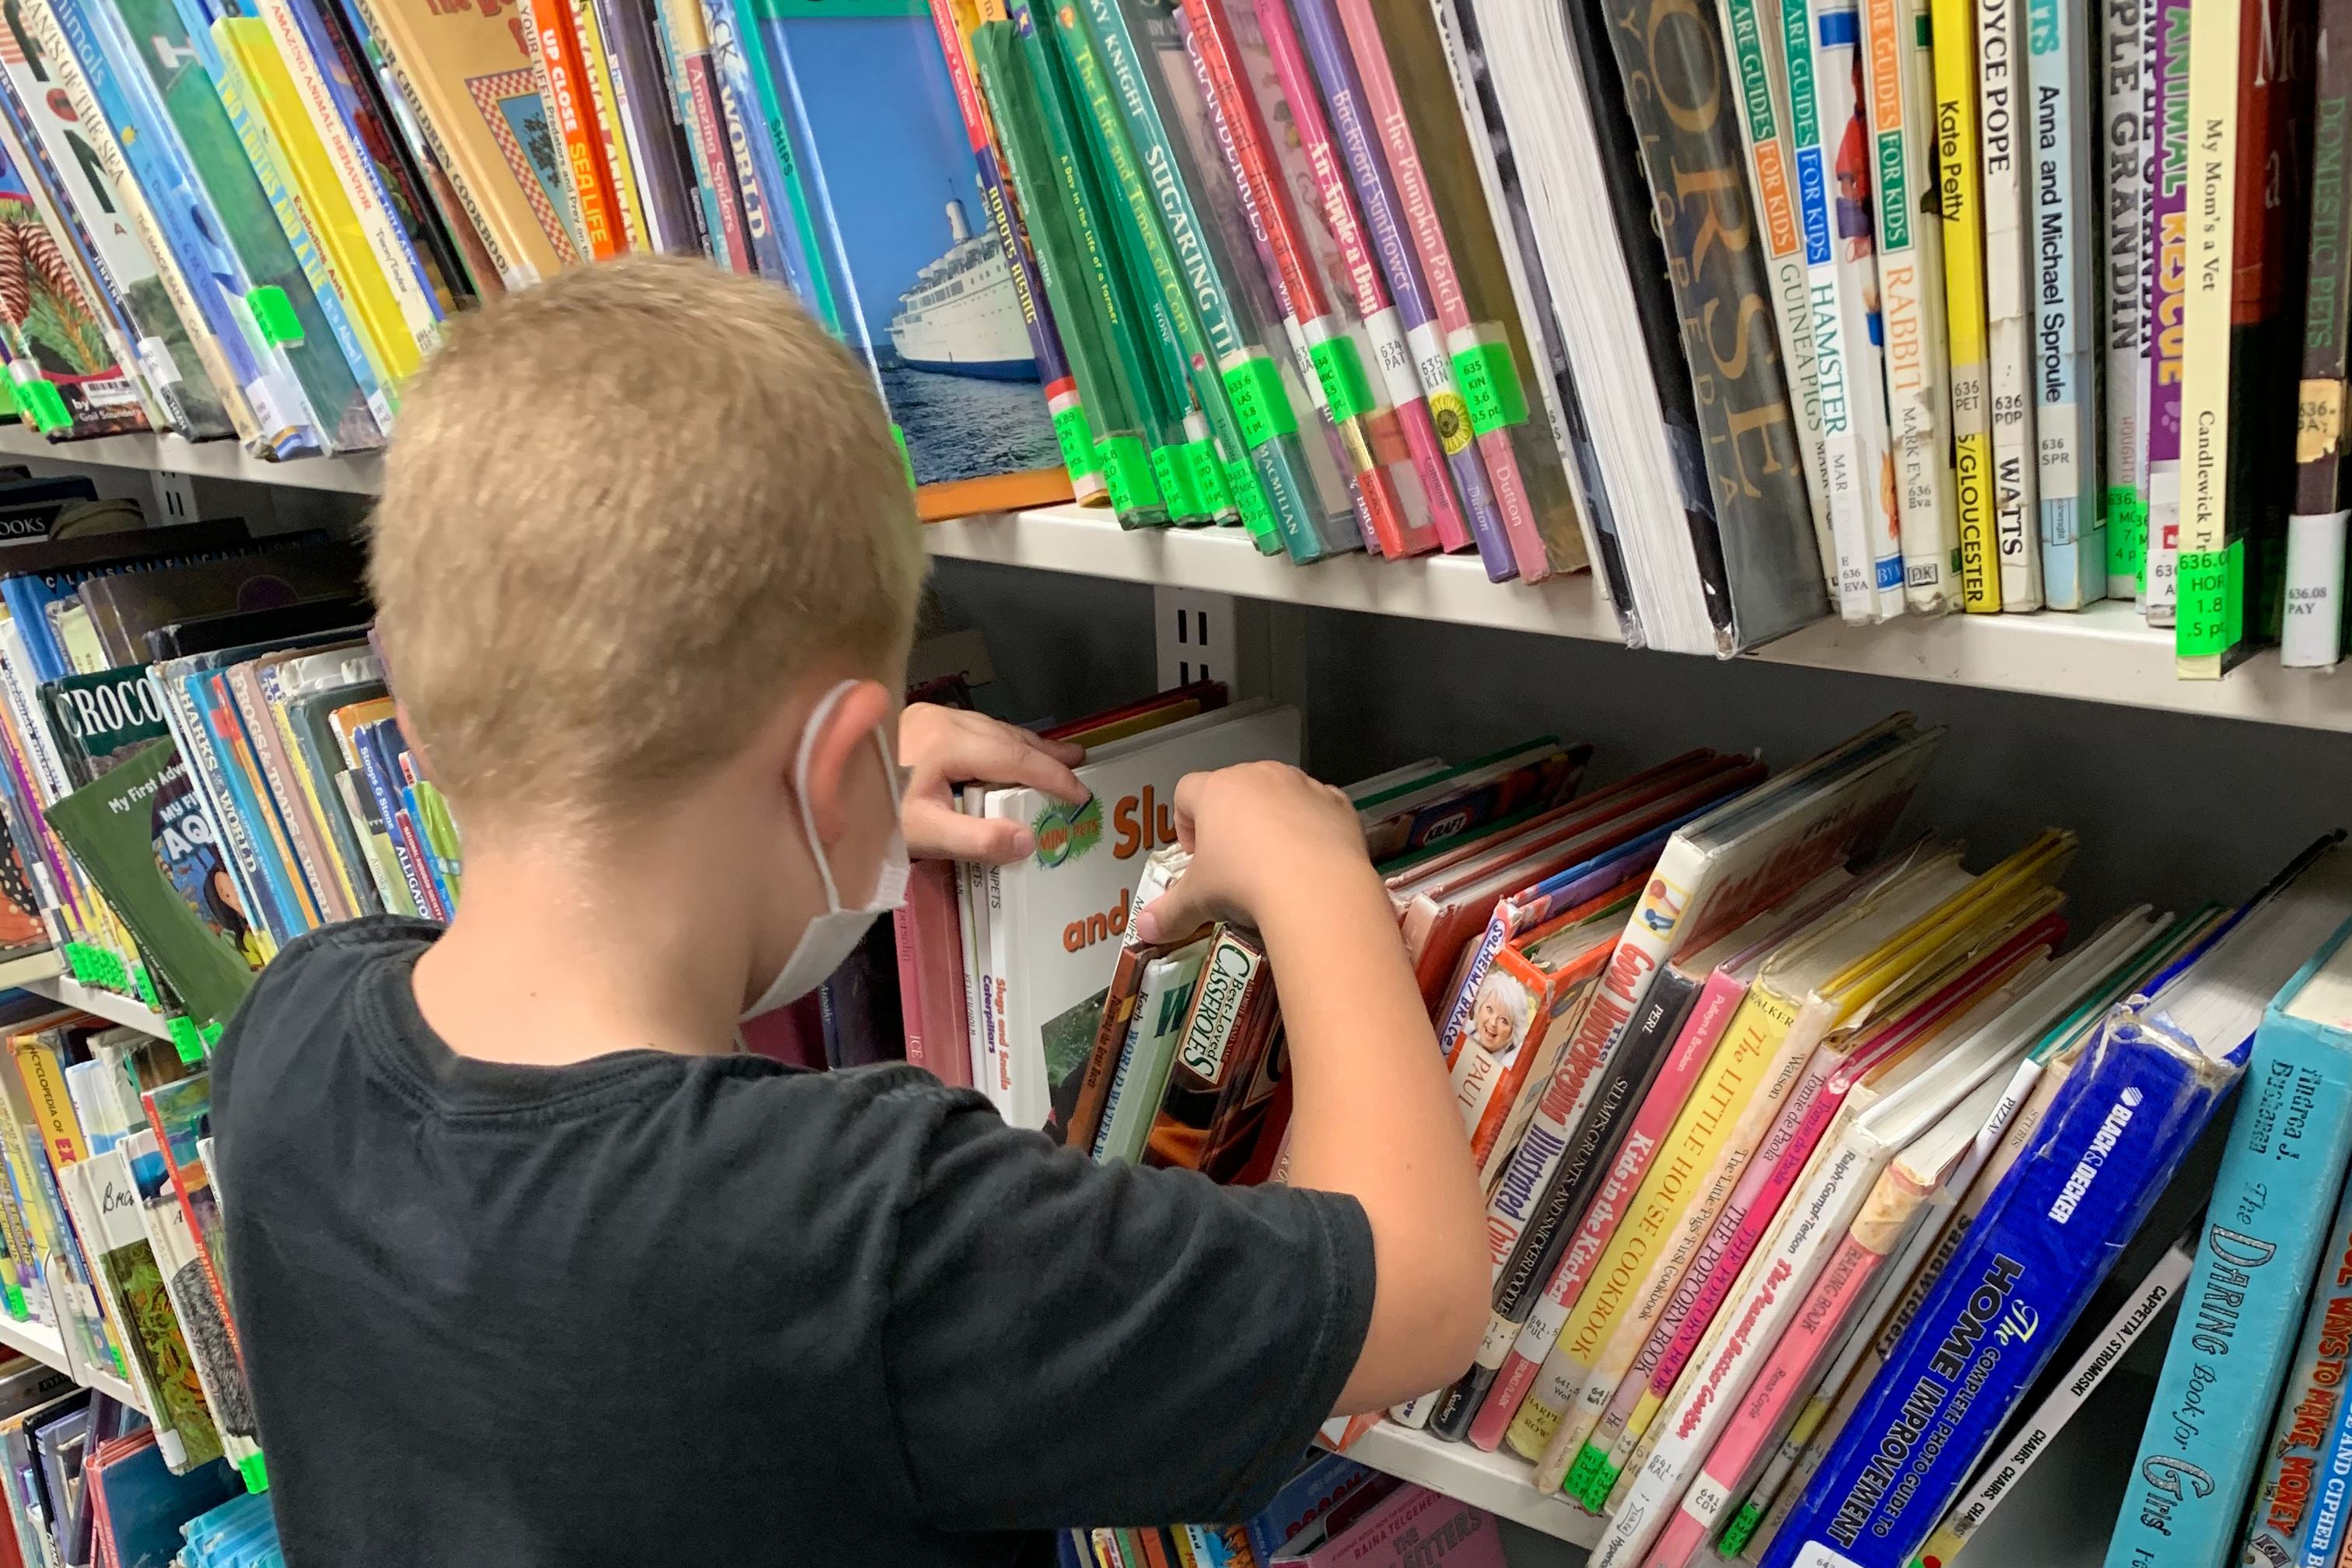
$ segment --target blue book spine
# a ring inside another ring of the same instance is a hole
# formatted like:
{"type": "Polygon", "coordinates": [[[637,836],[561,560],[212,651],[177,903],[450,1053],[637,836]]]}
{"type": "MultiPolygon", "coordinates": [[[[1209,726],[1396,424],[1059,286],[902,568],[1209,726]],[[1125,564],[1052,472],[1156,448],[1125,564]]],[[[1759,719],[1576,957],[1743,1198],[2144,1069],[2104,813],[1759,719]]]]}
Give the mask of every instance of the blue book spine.
{"type": "Polygon", "coordinates": [[[710,57],[727,123],[754,263],[761,275],[785,283],[805,304],[814,298],[814,281],[796,242],[788,239],[782,227],[787,186],[747,49],[755,47],[732,0],[703,0],[710,44],[710,57]]]}
{"type": "Polygon", "coordinates": [[[0,580],[0,597],[22,633],[37,684],[62,679],[69,670],[50,633],[45,610],[47,604],[72,594],[72,580],[58,574],[26,574],[0,580]]]}
{"type": "Polygon", "coordinates": [[[418,910],[427,918],[442,918],[423,868],[417,864],[405,834],[401,831],[403,807],[392,786],[392,778],[387,761],[378,742],[375,725],[364,725],[353,731],[353,746],[360,758],[362,773],[387,828],[387,835],[412,899],[418,910]]]}
{"type": "Polygon", "coordinates": [[[191,693],[229,791],[232,808],[241,817],[270,897],[278,927],[270,933],[282,944],[310,929],[301,900],[295,891],[291,869],[279,856],[265,814],[268,808],[257,799],[244,768],[238,764],[238,752],[245,748],[241,723],[225,694],[216,699],[211,689],[212,671],[204,671],[191,677],[191,693]],[[237,726],[236,735],[230,734],[230,725],[237,726]]]}
{"type": "Polygon", "coordinates": [[[101,113],[121,132],[114,142],[174,256],[211,332],[256,415],[270,454],[281,458],[324,452],[318,416],[283,348],[263,338],[244,301],[253,284],[242,263],[220,238],[218,218],[200,192],[192,162],[151,80],[135,65],[135,47],[120,35],[120,22],[107,9],[92,15],[77,0],[51,0],[50,9],[101,113]]]}
{"type": "Polygon", "coordinates": [[[1763,1568],[1849,1563],[1858,1568],[1903,1568],[1927,1538],[2162,1189],[2164,1183],[2238,1076],[2243,1051],[2218,1063],[2130,1007],[2119,1007],[2103,1024],[2031,1150],[2005,1179],[1765,1554],[1763,1568]]]}
{"type": "Polygon", "coordinates": [[[343,298],[311,233],[292,183],[281,163],[278,147],[253,103],[251,91],[234,62],[225,56],[211,30],[213,24],[238,14],[220,0],[174,0],[175,7],[302,271],[310,287],[341,353],[379,427],[387,434],[394,428],[394,407],[380,383],[375,365],[348,313],[343,298]]]}
{"type": "MultiPolygon", "coordinates": [[[[2143,1568],[2225,1561],[2232,1548],[2272,1415],[2294,1352],[2347,1156],[2352,1156],[2352,1035],[2286,1016],[2274,1000],[2255,1038],[2245,1092],[2238,1108],[2150,1415],[2105,1558],[2105,1568],[2143,1568]]],[[[2289,1000],[2352,931],[2347,924],[2279,994],[2289,1000]]]]}

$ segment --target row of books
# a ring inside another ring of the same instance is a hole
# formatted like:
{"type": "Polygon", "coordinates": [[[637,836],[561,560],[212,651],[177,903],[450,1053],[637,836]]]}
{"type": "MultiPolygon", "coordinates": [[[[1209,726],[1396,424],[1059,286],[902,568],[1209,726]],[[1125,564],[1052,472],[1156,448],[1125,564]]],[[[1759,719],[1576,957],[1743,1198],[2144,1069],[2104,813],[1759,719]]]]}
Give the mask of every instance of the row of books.
{"type": "Polygon", "coordinates": [[[1507,1568],[1497,1525],[1492,1514],[1330,1454],[1310,1454],[1264,1510],[1245,1521],[1213,1526],[1073,1529],[1056,1541],[1062,1568],[1404,1568],[1438,1560],[1463,1568],[1507,1568]]]}
{"type": "Polygon", "coordinates": [[[0,1533],[0,1561],[12,1568],[117,1568],[173,1563],[184,1568],[268,1568],[279,1562],[275,1524],[266,1497],[235,1490],[234,1475],[216,1463],[175,1474],[164,1464],[154,1430],[143,1415],[102,1394],[79,1388],[68,1376],[27,1357],[14,1355],[0,1363],[0,1498],[11,1528],[0,1533]]]}
{"type": "Polygon", "coordinates": [[[139,996],[165,1016],[187,1058],[197,1061],[261,967],[283,943],[322,923],[384,911],[446,919],[462,879],[454,823],[402,741],[371,645],[359,551],[310,532],[256,540],[236,520],[0,545],[0,808],[27,903],[76,979],[139,996]]]}
{"type": "MultiPolygon", "coordinates": [[[[2321,1065],[2279,1065],[2285,1017],[2327,1018],[2352,904],[2352,857],[2323,838],[2242,902],[2173,914],[2138,906],[2070,941],[2062,881],[2076,840],[2052,830],[1975,875],[1957,844],[1897,833],[1942,734],[1899,715],[1788,772],[1701,750],[1580,795],[1583,751],[1544,738],[1455,769],[1430,758],[1353,786],[1440,1040],[1489,1200],[1493,1319],[1475,1366],[1385,1418],[1520,1458],[1537,1488],[1563,1494],[1607,1521],[1597,1562],[1679,1568],[1710,1554],[1764,1563],[1949,1562],[2137,1337],[2167,1332],[2161,1309],[2212,1267],[2222,1300],[2245,1267],[2262,1191],[2313,1233],[2282,1269],[2275,1341],[2291,1342],[2352,1146],[2352,1108],[2314,1094],[2321,1065]],[[2271,1157],[2293,1125],[2291,1161],[2327,1173],[2323,1185],[2267,1168],[2215,1223],[2242,1240],[2200,1246],[2200,1213],[2252,1142],[2271,1157]]],[[[1011,1119],[1108,1159],[1201,1170],[1223,1182],[1280,1180],[1289,1099],[1274,978],[1255,933],[1230,925],[1140,945],[1126,918],[1182,873],[1182,852],[1154,839],[1154,810],[1199,756],[1293,755],[1283,710],[1230,703],[1158,722],[1088,762],[1097,801],[1065,822],[1024,792],[984,792],[979,810],[1036,819],[1038,854],[959,893],[943,881],[901,920],[902,991],[911,1058],[988,1091],[1011,1119]],[[934,977],[959,969],[974,982],[961,998],[934,977]]],[[[2291,1344],[2248,1426],[2218,1439],[2242,1450],[2233,1529],[2291,1344]]],[[[1188,689],[1079,722],[1131,724],[1202,701],[1188,689]]],[[[2313,1305],[2305,1360],[2340,1353],[2341,1320],[2313,1305]]],[[[2284,1475],[2308,1479],[2336,1452],[2317,1436],[2284,1475]]],[[[1370,1423],[1333,1423],[1326,1436],[1342,1449],[1370,1423]]]]}
{"type": "Polygon", "coordinates": [[[222,1273],[220,1208],[210,1175],[209,1076],[162,1038],[111,1026],[25,992],[0,996],[6,1059],[0,1068],[0,1309],[11,1321],[37,1325],[62,1346],[68,1364],[116,1378],[137,1396],[135,1407],[77,1386],[69,1374],[21,1360],[0,1365],[0,1489],[13,1530],[0,1533],[0,1558],[28,1565],[155,1563],[266,1564],[276,1544],[266,1478],[222,1273]]]}

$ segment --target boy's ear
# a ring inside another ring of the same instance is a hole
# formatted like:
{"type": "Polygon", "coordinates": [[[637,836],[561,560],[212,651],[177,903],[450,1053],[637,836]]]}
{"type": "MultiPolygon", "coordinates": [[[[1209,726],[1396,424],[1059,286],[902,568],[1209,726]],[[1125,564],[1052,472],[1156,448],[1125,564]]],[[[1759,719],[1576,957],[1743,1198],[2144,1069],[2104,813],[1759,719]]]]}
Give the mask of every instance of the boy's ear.
{"type": "MultiPolygon", "coordinates": [[[[845,829],[845,784],[860,765],[882,766],[884,759],[873,755],[872,739],[877,729],[891,720],[894,705],[889,689],[873,679],[861,679],[833,707],[812,742],[807,774],[808,803],[821,841],[831,845],[845,829]]],[[[790,785],[800,736],[794,736],[793,752],[784,758],[785,782],[790,785]]]]}

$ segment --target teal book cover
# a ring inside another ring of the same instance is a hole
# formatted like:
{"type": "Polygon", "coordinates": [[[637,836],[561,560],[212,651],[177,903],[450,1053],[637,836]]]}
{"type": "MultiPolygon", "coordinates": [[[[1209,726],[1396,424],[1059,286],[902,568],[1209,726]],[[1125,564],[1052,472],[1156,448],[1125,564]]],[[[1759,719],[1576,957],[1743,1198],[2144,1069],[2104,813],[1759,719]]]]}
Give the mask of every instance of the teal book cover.
{"type": "Polygon", "coordinates": [[[2271,1002],[2257,1034],[2194,1268],[2181,1295],[2182,1307],[2105,1559],[2105,1568],[2154,1568],[2230,1562],[2273,1410],[2295,1343],[2352,1139],[2352,927],[2347,924],[2271,1002]]]}
{"type": "Polygon", "coordinates": [[[799,156],[800,192],[813,219],[840,337],[873,366],[881,394],[901,430],[919,486],[1062,468],[1061,447],[1050,419],[1013,271],[988,219],[985,192],[926,0],[760,0],[760,31],[799,156]]]}

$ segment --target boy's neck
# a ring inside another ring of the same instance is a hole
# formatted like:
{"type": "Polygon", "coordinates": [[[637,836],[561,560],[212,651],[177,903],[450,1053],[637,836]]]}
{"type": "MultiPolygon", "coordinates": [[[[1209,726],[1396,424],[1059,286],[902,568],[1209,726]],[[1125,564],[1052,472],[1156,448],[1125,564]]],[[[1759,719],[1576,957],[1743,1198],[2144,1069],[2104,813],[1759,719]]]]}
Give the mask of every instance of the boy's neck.
{"type": "Polygon", "coordinates": [[[458,1055],[526,1065],[562,1066],[623,1050],[653,1049],[689,1055],[729,1053],[756,956],[751,950],[750,889],[720,847],[682,824],[666,832],[657,825],[614,854],[527,842],[469,850],[463,899],[455,920],[417,963],[415,999],[428,1025],[458,1055]]]}

